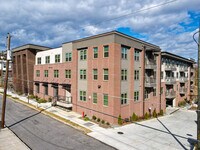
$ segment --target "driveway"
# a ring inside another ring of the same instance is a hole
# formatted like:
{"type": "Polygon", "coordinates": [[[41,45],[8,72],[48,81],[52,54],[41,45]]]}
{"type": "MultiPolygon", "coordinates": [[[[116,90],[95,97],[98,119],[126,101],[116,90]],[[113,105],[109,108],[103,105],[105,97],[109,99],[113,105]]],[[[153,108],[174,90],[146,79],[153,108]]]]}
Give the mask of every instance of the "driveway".
{"type": "Polygon", "coordinates": [[[100,130],[95,132],[89,133],[89,135],[99,140],[115,147],[122,150],[126,149],[149,150],[154,150],[158,149],[167,150],[190,149],[194,146],[192,144],[196,138],[197,125],[196,122],[197,116],[195,111],[181,110],[175,111],[175,113],[161,117],[141,122],[135,123],[112,129],[104,130],[100,130]],[[122,132],[124,134],[118,134],[118,132],[122,132]]]}

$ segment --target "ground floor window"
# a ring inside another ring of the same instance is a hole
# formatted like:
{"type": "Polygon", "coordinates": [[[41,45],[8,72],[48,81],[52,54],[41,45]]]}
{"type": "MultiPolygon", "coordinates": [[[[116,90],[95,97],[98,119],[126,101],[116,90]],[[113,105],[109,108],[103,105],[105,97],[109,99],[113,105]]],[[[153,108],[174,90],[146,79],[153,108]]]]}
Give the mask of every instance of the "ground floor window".
{"type": "Polygon", "coordinates": [[[108,94],[104,94],[103,96],[104,102],[104,106],[108,106],[108,94]]]}

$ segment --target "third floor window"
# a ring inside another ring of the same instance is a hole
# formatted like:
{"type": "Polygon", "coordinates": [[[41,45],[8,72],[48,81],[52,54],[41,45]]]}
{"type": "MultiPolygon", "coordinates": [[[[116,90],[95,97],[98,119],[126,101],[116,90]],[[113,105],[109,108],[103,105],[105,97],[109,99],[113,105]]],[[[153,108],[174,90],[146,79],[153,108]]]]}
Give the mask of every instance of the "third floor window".
{"type": "Polygon", "coordinates": [[[134,59],[135,61],[139,61],[139,57],[140,53],[139,50],[135,50],[134,55],[134,59]]]}
{"type": "Polygon", "coordinates": [[[41,64],[41,57],[38,57],[37,60],[37,64],[41,64]]]}
{"type": "Polygon", "coordinates": [[[67,63],[68,60],[69,61],[73,60],[72,59],[72,53],[66,53],[66,59],[65,57],[67,63]]]}
{"type": "Polygon", "coordinates": [[[128,49],[127,47],[121,47],[121,58],[123,59],[127,59],[127,55],[128,49]]]}
{"type": "Polygon", "coordinates": [[[84,50],[80,50],[80,60],[86,60],[87,58],[87,50],[85,48],[84,50]]]}
{"type": "Polygon", "coordinates": [[[48,64],[50,63],[50,56],[46,56],[45,59],[45,63],[48,64]]]}
{"type": "Polygon", "coordinates": [[[98,58],[98,47],[95,47],[93,48],[94,58],[98,58]]]}
{"type": "Polygon", "coordinates": [[[109,57],[109,46],[107,45],[105,46],[104,47],[104,57],[109,57]]]}
{"type": "Polygon", "coordinates": [[[59,63],[60,61],[60,54],[56,54],[55,57],[55,63],[59,63]]]}

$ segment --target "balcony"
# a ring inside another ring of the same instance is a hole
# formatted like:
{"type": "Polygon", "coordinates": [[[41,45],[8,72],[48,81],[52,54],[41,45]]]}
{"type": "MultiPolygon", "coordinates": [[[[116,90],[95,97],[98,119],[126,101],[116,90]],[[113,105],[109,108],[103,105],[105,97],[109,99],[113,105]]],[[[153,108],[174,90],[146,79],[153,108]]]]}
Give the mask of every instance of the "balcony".
{"type": "Polygon", "coordinates": [[[194,82],[194,76],[191,76],[190,80],[194,82]]]}
{"type": "Polygon", "coordinates": [[[157,86],[156,85],[156,79],[151,77],[145,77],[145,87],[149,87],[149,88],[157,86]]]}
{"type": "Polygon", "coordinates": [[[156,69],[156,60],[153,60],[145,59],[145,69],[156,69]]]}
{"type": "Polygon", "coordinates": [[[186,67],[180,67],[179,70],[180,72],[184,72],[188,71],[188,68],[186,67]]]}
{"type": "Polygon", "coordinates": [[[176,83],[176,81],[174,77],[166,77],[165,80],[165,84],[167,85],[171,85],[176,83]]]}
{"type": "Polygon", "coordinates": [[[167,99],[171,99],[176,97],[176,92],[172,90],[170,91],[166,91],[165,96],[167,99]]]}
{"type": "Polygon", "coordinates": [[[187,90],[186,88],[182,87],[179,89],[179,93],[181,94],[185,94],[187,90]]]}
{"type": "Polygon", "coordinates": [[[185,83],[188,79],[185,77],[180,77],[179,80],[180,83],[185,83]]]}
{"type": "Polygon", "coordinates": [[[173,65],[166,65],[165,67],[165,71],[176,71],[176,67],[173,65]]]}

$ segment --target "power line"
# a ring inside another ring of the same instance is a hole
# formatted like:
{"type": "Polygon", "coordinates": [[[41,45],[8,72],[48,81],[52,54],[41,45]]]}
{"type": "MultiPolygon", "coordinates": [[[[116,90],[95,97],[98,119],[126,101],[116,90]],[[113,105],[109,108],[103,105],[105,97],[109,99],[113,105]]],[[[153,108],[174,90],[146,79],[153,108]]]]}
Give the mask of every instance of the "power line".
{"type": "MultiPolygon", "coordinates": [[[[133,12],[122,15],[117,17],[101,21],[97,23],[93,24],[94,26],[97,25],[101,24],[101,23],[110,21],[115,20],[126,17],[130,16],[134,14],[140,13],[140,12],[149,10],[163,6],[174,2],[179,0],[172,0],[170,1],[169,1],[156,5],[150,7],[137,10],[133,12]]],[[[87,27],[90,27],[91,25],[86,25],[88,26],[84,26],[83,29],[87,27]]]]}

